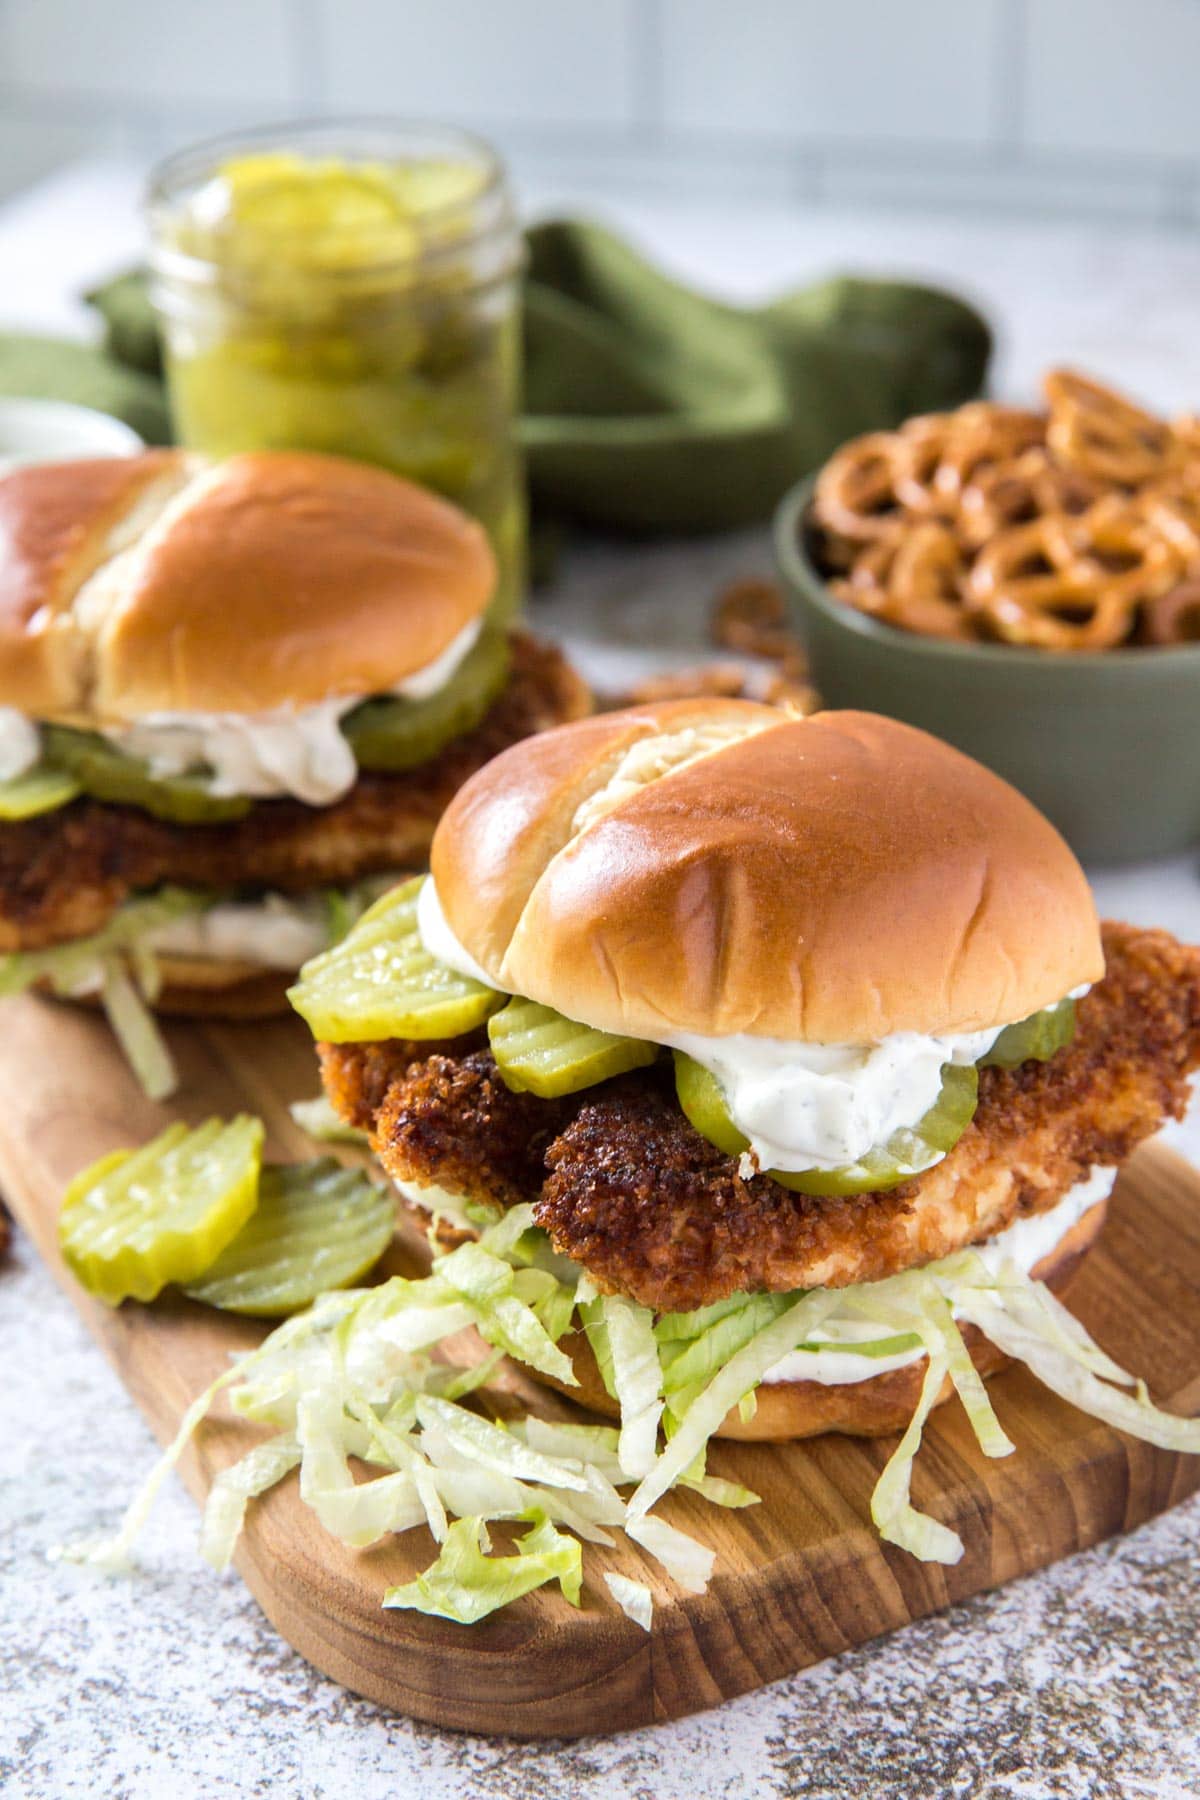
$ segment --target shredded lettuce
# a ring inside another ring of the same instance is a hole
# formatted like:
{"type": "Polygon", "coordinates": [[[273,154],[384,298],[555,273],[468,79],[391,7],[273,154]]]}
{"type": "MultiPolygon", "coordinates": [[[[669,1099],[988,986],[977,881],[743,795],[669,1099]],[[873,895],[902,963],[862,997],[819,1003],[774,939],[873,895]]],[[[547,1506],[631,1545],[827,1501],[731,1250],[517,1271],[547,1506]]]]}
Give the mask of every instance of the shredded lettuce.
{"type": "Polygon", "coordinates": [[[382,1603],[386,1608],[414,1610],[470,1625],[548,1582],[557,1581],[565,1598],[578,1607],[582,1580],[581,1545],[543,1517],[517,1541],[517,1553],[509,1556],[489,1556],[484,1553],[489,1546],[485,1521],[480,1518],[460,1518],[451,1526],[436,1562],[412,1583],[387,1590],[382,1603]]]}
{"type": "Polygon", "coordinates": [[[159,929],[186,914],[205,910],[212,902],[212,895],[167,886],[152,895],[127,901],[99,933],[42,950],[17,952],[0,957],[0,996],[13,995],[44,981],[59,995],[66,996],[99,990],[107,965],[124,956],[159,929]]]}
{"type": "Polygon", "coordinates": [[[113,957],[103,967],[100,993],[106,1017],[133,1072],[147,1097],[156,1101],[164,1099],[174,1092],[178,1084],[176,1069],[168,1047],[154,1015],[120,959],[113,957]]]}
{"type": "Polygon", "coordinates": [[[282,1434],[257,1446],[217,1476],[209,1493],[204,1512],[200,1544],[201,1554],[218,1573],[228,1567],[243,1525],[248,1502],[276,1484],[300,1462],[302,1453],[298,1440],[288,1434],[282,1434]]]}
{"type": "MultiPolygon", "coordinates": [[[[178,1079],[165,1041],[151,1010],[161,988],[161,972],[152,941],[162,929],[184,916],[208,911],[232,896],[223,892],[167,887],[126,901],[99,932],[58,945],[0,956],[0,997],[8,997],[43,983],[62,998],[98,993],[115,1036],[148,1098],[161,1100],[175,1091],[178,1079]]],[[[330,942],[336,942],[378,895],[381,883],[390,884],[391,877],[371,877],[344,890],[321,890],[316,897],[330,942]]],[[[304,905],[286,897],[270,895],[263,901],[285,911],[304,905]]],[[[327,1114],[313,1115],[314,1129],[297,1119],[313,1135],[320,1135],[327,1114]]]]}
{"type": "Polygon", "coordinates": [[[307,1135],[319,1141],[365,1146],[369,1142],[366,1132],[347,1124],[337,1113],[326,1095],[323,1093],[309,1100],[293,1102],[289,1108],[292,1119],[307,1135]]]}
{"type": "Polygon", "coordinates": [[[616,1573],[606,1572],[603,1579],[623,1613],[649,1633],[652,1627],[653,1599],[650,1589],[642,1584],[616,1573]]]}
{"type": "Polygon", "coordinates": [[[604,1296],[600,1302],[612,1372],[613,1392],[622,1413],[617,1456],[626,1478],[639,1478],[648,1473],[655,1460],[658,1431],[663,1409],[661,1396],[663,1377],[653,1331],[653,1315],[646,1308],[622,1297],[604,1296]]]}
{"type": "MultiPolygon", "coordinates": [[[[599,1296],[584,1276],[571,1281],[522,1206],[436,1262],[423,1280],[394,1277],[374,1289],[326,1294],[225,1371],[195,1403],[110,1544],[84,1546],[73,1555],[98,1567],[122,1567],[159,1486],[218,1394],[227,1388],[233,1413],[274,1433],[215,1480],[201,1534],[204,1553],[218,1567],[229,1562],[248,1504],[299,1465],[299,1494],[327,1530],[346,1543],[364,1547],[392,1533],[426,1525],[440,1546],[435,1562],[415,1581],[389,1591],[383,1603],[468,1623],[551,1581],[579,1604],[582,1541],[611,1546],[619,1530],[684,1590],[702,1592],[712,1573],[713,1552],[652,1509],[677,1488],[722,1507],[755,1504],[751,1491],[706,1469],[707,1446],[722,1423],[791,1352],[861,1358],[864,1377],[881,1354],[925,1358],[920,1403],[879,1478],[870,1509],[881,1536],[925,1560],[953,1562],[963,1553],[956,1532],[912,1505],[912,1476],[924,1425],[949,1376],[985,1455],[1012,1451],[961,1337],[960,1322],[971,1321],[1061,1396],[1117,1427],[1166,1447],[1200,1453],[1200,1421],[1163,1414],[1048,1290],[1009,1264],[995,1273],[972,1251],[875,1284],[766,1298],[743,1296],[657,1321],[635,1303],[599,1296]],[[491,1415],[488,1386],[505,1353],[566,1381],[559,1342],[578,1312],[621,1411],[620,1427],[524,1416],[506,1423],[491,1415]],[[510,1554],[492,1554],[487,1525],[503,1521],[526,1527],[510,1554]],[[449,1342],[470,1326],[493,1347],[484,1359],[449,1342]]],[[[605,1578],[617,1603],[648,1630],[653,1602],[642,1584],[614,1574],[605,1578]]]]}

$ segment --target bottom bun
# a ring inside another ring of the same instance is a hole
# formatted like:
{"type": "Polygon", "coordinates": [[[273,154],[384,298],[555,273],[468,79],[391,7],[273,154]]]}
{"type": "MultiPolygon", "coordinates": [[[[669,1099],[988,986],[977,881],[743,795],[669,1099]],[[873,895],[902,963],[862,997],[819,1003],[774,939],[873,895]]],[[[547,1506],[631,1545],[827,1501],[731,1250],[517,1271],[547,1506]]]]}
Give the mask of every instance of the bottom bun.
{"type": "MultiPolygon", "coordinates": [[[[806,1380],[761,1384],[756,1391],[757,1406],[753,1417],[744,1421],[736,1408],[729,1413],[715,1435],[722,1438],[783,1442],[834,1431],[868,1438],[905,1430],[917,1407],[927,1362],[923,1359],[859,1382],[829,1385],[806,1380]]],[[[1091,1208],[1030,1273],[1058,1294],[1066,1287],[1102,1230],[1109,1202],[1103,1201],[1091,1208]]],[[[570,1357],[580,1386],[573,1388],[544,1377],[537,1377],[594,1411],[616,1418],[619,1411],[603,1386],[591,1348],[582,1332],[574,1331],[561,1340],[561,1347],[570,1357]]],[[[966,1324],[961,1334],[977,1369],[986,1378],[998,1373],[1011,1360],[985,1338],[977,1327],[966,1324]]],[[[948,1376],[936,1403],[944,1404],[955,1390],[948,1376]]]]}
{"type": "MultiPolygon", "coordinates": [[[[161,956],[156,958],[162,985],[151,1009],[157,1014],[169,1017],[209,1018],[236,1021],[269,1018],[290,1012],[286,991],[296,981],[296,972],[263,968],[259,965],[204,958],[161,956]]],[[[78,995],[83,1004],[97,1007],[101,1004],[99,994],[78,995]]]]}

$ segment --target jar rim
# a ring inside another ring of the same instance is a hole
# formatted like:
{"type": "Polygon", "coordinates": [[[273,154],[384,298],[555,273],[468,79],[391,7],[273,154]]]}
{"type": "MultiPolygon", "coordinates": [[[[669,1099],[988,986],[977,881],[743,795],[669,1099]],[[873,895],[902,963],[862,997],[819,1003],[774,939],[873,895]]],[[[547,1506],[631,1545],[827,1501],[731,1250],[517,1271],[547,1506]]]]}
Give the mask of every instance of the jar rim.
{"type": "MultiPolygon", "coordinates": [[[[203,281],[219,260],[165,242],[163,229],[186,203],[187,195],[215,174],[221,163],[240,152],[270,151],[345,157],[349,161],[451,161],[479,170],[479,183],[464,195],[423,208],[416,217],[418,248],[410,255],[357,262],[352,271],[355,277],[391,267],[427,268],[500,235],[517,235],[518,226],[505,166],[496,150],[485,139],[465,129],[436,122],[384,117],[336,117],[301,119],[219,133],[174,151],[150,172],[142,206],[152,230],[150,263],[160,273],[203,281]],[[470,222],[469,228],[449,243],[437,244],[436,235],[457,217],[470,222]]],[[[267,239],[295,236],[294,227],[255,227],[267,239]]],[[[334,281],[345,271],[332,267],[315,271],[334,281]]]]}

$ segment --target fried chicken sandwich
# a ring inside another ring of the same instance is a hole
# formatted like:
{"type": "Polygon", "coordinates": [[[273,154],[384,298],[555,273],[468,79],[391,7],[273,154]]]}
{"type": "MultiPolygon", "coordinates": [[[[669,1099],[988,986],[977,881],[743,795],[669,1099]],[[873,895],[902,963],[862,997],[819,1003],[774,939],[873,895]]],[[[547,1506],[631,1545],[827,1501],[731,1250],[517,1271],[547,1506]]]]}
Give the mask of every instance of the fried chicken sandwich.
{"type": "Polygon", "coordinates": [[[1187,1076],[1200,1062],[1200,955],[1161,932],[1099,924],[1082,869],[1048,821],[998,777],[922,732],[870,714],[828,711],[805,719],[756,703],[707,699],[663,703],[570,724],[506,751],[460,790],[433,839],[431,876],[381,900],[340,946],[307,968],[293,998],[319,1038],[325,1090],[342,1120],[363,1132],[407,1203],[432,1216],[443,1246],[528,1212],[527,1256],[572,1288],[575,1306],[556,1322],[578,1398],[621,1419],[622,1467],[641,1482],[630,1515],[694,1472],[711,1436],[792,1439],[826,1431],[906,1434],[880,1482],[873,1511],[883,1534],[923,1556],[953,1560],[959,1540],[909,1504],[909,1473],[925,1416],[956,1390],[987,1453],[1011,1451],[981,1378],[1015,1355],[1060,1394],[1120,1427],[1177,1448],[1200,1449],[1200,1425],[1158,1412],[1055,1298],[1101,1230],[1116,1170],[1187,1098],[1187,1076]]]}
{"type": "Polygon", "coordinates": [[[18,469],[0,483],[0,993],[40,983],[67,995],[98,991],[149,1087],[164,1092],[169,1074],[142,1000],[166,1010],[246,1016],[279,1009],[288,979],[400,873],[425,866],[434,825],[462,782],[497,752],[530,733],[587,711],[586,689],[557,652],[520,631],[508,635],[487,620],[496,567],[483,529],[450,504],[382,470],[319,454],[262,451],[213,464],[181,451],[156,451],[133,457],[18,469]]]}

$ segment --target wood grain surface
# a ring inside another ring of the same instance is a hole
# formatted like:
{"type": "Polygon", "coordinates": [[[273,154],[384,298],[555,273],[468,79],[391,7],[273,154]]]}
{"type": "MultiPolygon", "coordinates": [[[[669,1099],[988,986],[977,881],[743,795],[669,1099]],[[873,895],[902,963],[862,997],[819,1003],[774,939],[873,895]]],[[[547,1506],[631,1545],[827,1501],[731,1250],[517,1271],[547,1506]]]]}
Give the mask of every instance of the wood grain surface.
{"type": "MultiPolygon", "coordinates": [[[[632,1544],[584,1551],[584,1609],[574,1611],[555,1590],[538,1592],[475,1628],[380,1608],[384,1587],[410,1579],[435,1553],[423,1529],[356,1553],[326,1535],[299,1502],[294,1475],[251,1507],[236,1565],[278,1631],[316,1667],[353,1690],[413,1717],[462,1729],[533,1737],[608,1733],[689,1714],[772,1680],[1145,1521],[1200,1487],[1200,1460],[1149,1447],[1084,1416],[1014,1368],[995,1381],[994,1402],[1018,1453],[994,1464],[982,1457],[957,1401],[941,1409],[928,1426],[912,1484],[916,1504],[959,1530],[967,1550],[957,1567],[926,1566],[878,1541],[869,1522],[869,1495],[893,1443],[830,1437],[795,1446],[720,1445],[711,1454],[712,1471],[743,1481],[763,1497],[760,1507],[725,1513],[690,1495],[670,1495],[662,1514],[717,1548],[716,1575],[706,1596],[684,1596],[632,1544]],[[647,1635],[618,1611],[600,1577],[613,1569],[649,1583],[655,1594],[654,1630],[647,1635]]],[[[56,1249],[56,1208],[69,1177],[102,1152],[147,1138],[168,1120],[251,1109],[267,1121],[269,1157],[292,1158],[313,1154],[286,1107],[317,1088],[312,1045],[296,1020],[238,1026],[180,1024],[169,1033],[183,1079],[179,1101],[160,1108],[142,1098],[98,1016],[29,997],[0,1007],[0,1189],[64,1285],[160,1440],[170,1438],[186,1405],[237,1349],[258,1340],[261,1329],[178,1299],[111,1311],[89,1300],[62,1269],[56,1249]]],[[[1200,1176],[1171,1152],[1147,1149],[1118,1183],[1104,1236],[1068,1293],[1071,1305],[1106,1349],[1147,1380],[1157,1401],[1184,1413],[1200,1412],[1200,1176]]],[[[222,1414],[204,1426],[181,1470],[195,1496],[260,1434],[222,1414]]],[[[510,1372],[498,1410],[526,1404],[549,1416],[579,1416],[571,1406],[510,1372]]],[[[411,1269],[417,1244],[401,1234],[392,1266],[411,1269]]],[[[113,1524],[129,1495],[112,1494],[113,1524]]]]}

